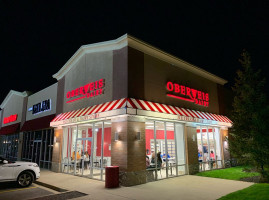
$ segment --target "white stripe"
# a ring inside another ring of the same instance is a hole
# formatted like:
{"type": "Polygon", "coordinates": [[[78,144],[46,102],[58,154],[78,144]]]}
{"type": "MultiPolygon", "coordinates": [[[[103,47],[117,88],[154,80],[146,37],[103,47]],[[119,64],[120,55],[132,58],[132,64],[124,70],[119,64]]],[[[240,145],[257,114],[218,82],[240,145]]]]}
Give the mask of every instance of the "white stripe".
{"type": "Polygon", "coordinates": [[[210,120],[212,120],[210,116],[209,116],[204,112],[200,112],[210,120]]]}
{"type": "Polygon", "coordinates": [[[207,113],[205,112],[202,113],[205,114],[210,120],[214,120],[214,118],[207,113]]]}
{"type": "Polygon", "coordinates": [[[114,106],[112,110],[114,110],[121,104],[124,99],[125,98],[122,99],[114,106]]]}
{"type": "Polygon", "coordinates": [[[186,116],[179,107],[176,107],[183,116],[186,116]]]}
{"type": "Polygon", "coordinates": [[[97,113],[95,112],[104,104],[100,104],[96,106],[96,107],[91,114],[97,113]]]}
{"type": "Polygon", "coordinates": [[[201,112],[197,111],[203,119],[207,119],[201,112]]]}
{"type": "Polygon", "coordinates": [[[83,110],[84,112],[86,108],[84,108],[80,110],[75,116],[76,118],[83,110]]]}
{"type": "Polygon", "coordinates": [[[145,100],[140,100],[140,101],[146,109],[146,110],[151,111],[151,110],[146,104],[144,101],[145,100]]]}
{"type": "Polygon", "coordinates": [[[184,109],[185,108],[180,108],[184,111],[185,111],[185,112],[189,117],[193,117],[188,113],[189,112],[184,109]]]}
{"type": "Polygon", "coordinates": [[[166,111],[161,107],[159,103],[155,103],[158,107],[161,111],[162,110],[163,113],[166,113],[166,111]]]}
{"type": "Polygon", "coordinates": [[[166,109],[169,113],[167,114],[171,113],[169,114],[173,114],[170,110],[167,105],[163,104],[162,104],[166,109]]]}
{"type": "Polygon", "coordinates": [[[188,111],[190,111],[188,112],[192,114],[195,119],[196,117],[195,113],[191,110],[189,109],[185,109],[188,111]]]}
{"type": "Polygon", "coordinates": [[[91,107],[90,110],[88,110],[85,114],[85,115],[89,115],[89,114],[92,110],[96,108],[97,105],[95,105],[91,107]]]}
{"type": "Polygon", "coordinates": [[[222,122],[226,122],[226,121],[221,115],[217,115],[224,121],[222,122]]]}
{"type": "Polygon", "coordinates": [[[137,108],[143,110],[142,108],[135,99],[132,99],[133,102],[137,108]]]}
{"type": "Polygon", "coordinates": [[[69,119],[74,117],[77,113],[78,112],[80,112],[78,111],[82,109],[77,109],[79,110],[75,110],[68,118],[65,119],[69,119]]]}
{"type": "Polygon", "coordinates": [[[105,111],[108,111],[114,104],[117,100],[116,100],[112,101],[112,102],[105,111]]]}
{"type": "Polygon", "coordinates": [[[106,103],[102,105],[104,105],[99,111],[99,112],[103,110],[108,104],[109,102],[106,103]]]}
{"type": "Polygon", "coordinates": [[[153,103],[148,101],[148,102],[150,105],[154,110],[154,111],[159,112],[157,108],[155,107],[153,103]]]}
{"type": "Polygon", "coordinates": [[[169,108],[171,108],[177,115],[178,113],[173,106],[169,106],[169,108]]]}
{"type": "Polygon", "coordinates": [[[192,111],[199,117],[197,118],[203,119],[203,118],[197,111],[193,110],[192,111]]]}
{"type": "Polygon", "coordinates": [[[206,113],[208,114],[215,120],[213,121],[218,121],[218,119],[211,113],[206,113]]]}

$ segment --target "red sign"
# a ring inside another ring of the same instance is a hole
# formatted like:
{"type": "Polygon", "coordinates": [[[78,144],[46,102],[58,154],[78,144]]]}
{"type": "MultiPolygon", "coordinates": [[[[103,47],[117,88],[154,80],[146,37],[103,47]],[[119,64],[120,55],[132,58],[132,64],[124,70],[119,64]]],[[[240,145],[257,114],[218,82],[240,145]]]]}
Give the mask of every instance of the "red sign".
{"type": "Polygon", "coordinates": [[[79,99],[88,98],[94,97],[100,95],[104,93],[105,79],[100,79],[100,80],[93,82],[91,82],[85,85],[75,89],[71,91],[68,91],[66,95],[66,98],[69,99],[66,103],[71,103],[71,102],[79,100],[79,99]]]}
{"type": "Polygon", "coordinates": [[[209,105],[209,94],[198,90],[194,89],[181,85],[177,84],[178,83],[167,82],[167,86],[166,84],[167,89],[169,92],[173,92],[173,94],[167,94],[167,96],[174,98],[180,99],[185,101],[189,101],[202,106],[208,107],[209,105]]]}
{"type": "Polygon", "coordinates": [[[10,123],[16,121],[17,120],[17,116],[19,115],[15,114],[13,115],[8,116],[10,117],[5,117],[3,121],[4,124],[10,123]]]}

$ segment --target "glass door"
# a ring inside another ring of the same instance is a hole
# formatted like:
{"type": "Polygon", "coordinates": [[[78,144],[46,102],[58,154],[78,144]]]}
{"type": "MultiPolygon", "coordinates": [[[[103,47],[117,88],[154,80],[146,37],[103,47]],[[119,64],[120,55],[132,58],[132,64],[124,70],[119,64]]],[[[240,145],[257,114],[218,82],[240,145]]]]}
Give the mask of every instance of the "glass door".
{"type": "Polygon", "coordinates": [[[41,146],[41,140],[35,140],[34,142],[33,149],[33,153],[32,162],[37,163],[40,167],[40,154],[41,150],[40,152],[41,146]]]}

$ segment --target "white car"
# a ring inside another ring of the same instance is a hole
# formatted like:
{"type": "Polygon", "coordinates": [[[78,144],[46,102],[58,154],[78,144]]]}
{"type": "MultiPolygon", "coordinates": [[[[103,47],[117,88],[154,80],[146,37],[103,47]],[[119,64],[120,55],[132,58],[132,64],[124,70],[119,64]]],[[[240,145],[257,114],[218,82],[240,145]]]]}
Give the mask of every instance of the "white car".
{"type": "Polygon", "coordinates": [[[8,161],[8,160],[1,157],[0,158],[0,182],[5,182],[16,181],[20,187],[27,187],[31,185],[33,181],[34,181],[40,177],[40,169],[38,165],[36,163],[19,161],[8,161]]]}

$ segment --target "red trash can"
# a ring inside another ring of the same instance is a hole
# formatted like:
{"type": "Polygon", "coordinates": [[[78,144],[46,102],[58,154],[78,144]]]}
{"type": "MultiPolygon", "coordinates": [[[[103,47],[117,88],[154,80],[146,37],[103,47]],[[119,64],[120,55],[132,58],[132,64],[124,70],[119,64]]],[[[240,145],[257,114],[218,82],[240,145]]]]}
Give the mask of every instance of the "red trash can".
{"type": "Polygon", "coordinates": [[[106,166],[105,173],[105,187],[108,188],[114,188],[119,187],[119,166],[108,166],[107,168],[106,166]]]}

